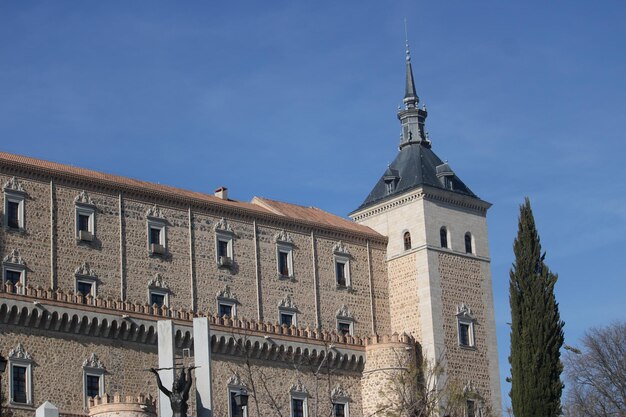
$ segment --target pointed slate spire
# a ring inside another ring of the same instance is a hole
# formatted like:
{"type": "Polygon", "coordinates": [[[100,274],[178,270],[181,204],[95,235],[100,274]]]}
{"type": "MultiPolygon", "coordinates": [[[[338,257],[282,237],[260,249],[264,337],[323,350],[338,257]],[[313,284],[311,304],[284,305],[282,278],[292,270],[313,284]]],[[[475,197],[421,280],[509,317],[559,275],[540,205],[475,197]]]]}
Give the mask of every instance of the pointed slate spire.
{"type": "Polygon", "coordinates": [[[417,95],[413,75],[409,46],[408,39],[406,41],[406,74],[405,91],[405,95],[403,101],[406,108],[416,108],[419,102],[419,98],[417,95]]]}
{"type": "Polygon", "coordinates": [[[406,76],[404,101],[404,108],[398,112],[398,118],[401,122],[402,128],[400,145],[400,149],[406,146],[414,144],[419,144],[423,146],[430,146],[430,141],[426,140],[425,131],[424,131],[427,114],[425,107],[421,109],[418,107],[419,101],[416,91],[412,68],[408,38],[407,34],[406,47],[406,76]]]}

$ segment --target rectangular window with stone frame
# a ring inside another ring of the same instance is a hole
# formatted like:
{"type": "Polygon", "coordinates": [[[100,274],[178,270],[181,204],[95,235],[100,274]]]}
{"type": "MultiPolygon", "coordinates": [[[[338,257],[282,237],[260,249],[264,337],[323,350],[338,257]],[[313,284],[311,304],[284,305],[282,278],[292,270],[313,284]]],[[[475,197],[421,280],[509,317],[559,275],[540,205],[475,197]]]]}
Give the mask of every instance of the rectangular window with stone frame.
{"type": "Polygon", "coordinates": [[[16,192],[10,192],[5,190],[4,197],[5,202],[4,211],[4,226],[10,229],[21,230],[25,228],[25,211],[24,206],[25,202],[25,198],[24,194],[16,192]]]}
{"type": "Polygon", "coordinates": [[[308,417],[307,410],[307,404],[306,398],[297,398],[291,397],[291,417],[308,417]]]}
{"type": "Polygon", "coordinates": [[[289,327],[298,325],[296,323],[296,313],[293,311],[280,310],[279,313],[279,324],[281,325],[285,325],[289,327]]]}
{"type": "Polygon", "coordinates": [[[149,293],[149,300],[150,306],[156,305],[156,306],[160,308],[164,306],[168,307],[168,295],[166,292],[162,291],[154,290],[150,290],[149,293]]]}
{"type": "Polygon", "coordinates": [[[3,284],[6,284],[6,282],[11,282],[13,285],[12,293],[18,293],[19,286],[16,284],[20,283],[22,286],[24,285],[23,278],[24,271],[22,270],[11,269],[4,267],[4,275],[3,284]]]}
{"type": "Polygon", "coordinates": [[[83,205],[79,205],[77,204],[75,208],[76,218],[76,237],[79,241],[84,242],[92,242],[95,236],[95,211],[94,207],[83,205]]]}
{"type": "Polygon", "coordinates": [[[154,219],[150,218],[147,223],[148,233],[148,250],[151,255],[165,255],[167,250],[166,227],[165,220],[158,219],[154,219]]]}

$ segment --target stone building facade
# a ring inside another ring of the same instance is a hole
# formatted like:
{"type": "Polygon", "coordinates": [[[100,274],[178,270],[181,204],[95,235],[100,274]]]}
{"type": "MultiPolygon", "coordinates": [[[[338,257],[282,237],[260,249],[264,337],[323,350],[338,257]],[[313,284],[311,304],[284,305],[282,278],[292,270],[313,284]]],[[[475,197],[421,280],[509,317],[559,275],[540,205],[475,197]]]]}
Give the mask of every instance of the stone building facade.
{"type": "Polygon", "coordinates": [[[250,203],[230,200],[224,187],[209,195],[0,152],[0,183],[3,187],[2,226],[0,233],[2,280],[0,287],[0,353],[10,361],[2,378],[2,392],[15,416],[33,415],[35,407],[47,400],[69,415],[155,415],[154,403],[158,389],[148,369],[157,365],[157,320],[174,320],[178,364],[193,363],[192,317],[208,316],[212,333],[214,416],[238,416],[231,395],[244,386],[252,396],[247,415],[370,416],[385,410],[382,393],[395,372],[403,372],[407,363],[417,363],[416,346],[426,362],[443,362],[446,371],[436,383],[437,387],[453,379],[477,395],[469,396],[466,415],[501,415],[499,380],[486,220],[489,204],[479,199],[433,152],[424,127],[427,111],[419,107],[408,54],[405,107],[398,115],[402,125],[400,151],[363,204],[350,215],[352,221],[319,210],[256,197],[250,203]]]}

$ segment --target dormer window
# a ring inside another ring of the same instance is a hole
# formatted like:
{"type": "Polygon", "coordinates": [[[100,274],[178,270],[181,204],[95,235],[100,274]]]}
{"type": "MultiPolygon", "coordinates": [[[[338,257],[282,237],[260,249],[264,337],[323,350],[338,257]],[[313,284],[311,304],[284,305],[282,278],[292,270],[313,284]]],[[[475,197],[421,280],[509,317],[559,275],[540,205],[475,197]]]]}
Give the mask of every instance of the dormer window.
{"type": "Polygon", "coordinates": [[[383,176],[383,180],[385,184],[386,195],[392,194],[396,189],[397,184],[400,178],[398,170],[393,169],[390,167],[388,167],[383,176]]]}
{"type": "Polygon", "coordinates": [[[454,173],[447,162],[444,163],[436,167],[436,174],[439,179],[442,186],[446,189],[452,190],[454,189],[453,185],[453,181],[454,173]]]}

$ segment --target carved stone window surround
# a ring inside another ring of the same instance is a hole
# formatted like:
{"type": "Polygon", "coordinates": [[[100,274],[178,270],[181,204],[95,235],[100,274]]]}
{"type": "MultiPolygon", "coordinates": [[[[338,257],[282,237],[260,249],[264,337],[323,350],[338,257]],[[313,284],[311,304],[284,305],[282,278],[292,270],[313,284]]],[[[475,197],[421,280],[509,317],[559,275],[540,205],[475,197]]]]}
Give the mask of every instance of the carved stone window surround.
{"type": "Polygon", "coordinates": [[[87,408],[89,399],[87,390],[88,384],[88,376],[93,376],[98,378],[99,380],[98,386],[99,390],[99,396],[103,396],[105,392],[105,378],[106,370],[104,366],[95,353],[92,353],[90,357],[86,359],[83,363],[83,404],[84,408],[87,408]]]}
{"type": "Polygon", "coordinates": [[[95,219],[96,207],[93,201],[87,192],[83,190],[79,195],[75,197],[75,236],[78,241],[87,242],[91,242],[90,238],[92,239],[96,236],[95,219]],[[81,236],[80,223],[80,216],[86,216],[89,218],[86,232],[85,230],[82,235],[86,235],[84,232],[92,236],[81,236]]]}
{"type": "Polygon", "coordinates": [[[475,331],[474,326],[476,322],[471,310],[466,304],[463,303],[457,306],[457,312],[456,316],[457,322],[457,330],[459,347],[466,349],[476,350],[475,337],[475,331]]]}
{"type": "Polygon", "coordinates": [[[223,290],[217,292],[216,297],[218,315],[220,310],[220,305],[230,306],[232,310],[231,314],[232,318],[237,316],[237,306],[239,303],[235,294],[231,292],[231,288],[227,285],[223,290]]]}
{"type": "Polygon", "coordinates": [[[10,351],[8,356],[9,378],[9,396],[11,405],[24,406],[32,406],[33,404],[32,398],[33,384],[32,371],[33,359],[29,352],[28,353],[19,342],[16,347],[10,351]],[[14,378],[15,367],[25,368],[25,378],[26,402],[18,402],[14,401],[15,397],[14,386],[13,384],[14,378]]]}
{"type": "Polygon", "coordinates": [[[148,282],[148,302],[151,306],[152,294],[156,295],[163,296],[163,306],[169,307],[170,303],[170,299],[171,291],[169,287],[163,278],[161,274],[157,273],[153,279],[148,282]]]}
{"type": "MultiPolygon", "coordinates": [[[[91,284],[92,289],[91,294],[93,297],[97,297],[97,288],[100,281],[97,275],[87,262],[84,262],[83,264],[75,269],[75,293],[78,293],[78,283],[82,282],[91,284]]],[[[86,297],[89,294],[81,294],[86,297]]]]}
{"type": "Polygon", "coordinates": [[[4,202],[3,221],[3,225],[7,230],[14,231],[24,232],[26,227],[25,218],[25,202],[27,194],[23,189],[20,183],[14,177],[6,183],[3,190],[4,192],[4,202]],[[18,204],[18,227],[13,227],[9,225],[9,218],[8,214],[10,201],[18,204]]]}
{"type": "Polygon", "coordinates": [[[4,257],[2,263],[2,287],[3,291],[5,288],[7,272],[12,271],[20,274],[20,280],[19,278],[20,288],[15,288],[15,293],[22,294],[27,282],[27,270],[25,261],[22,258],[17,249],[13,249],[10,254],[4,257]]]}
{"type": "Polygon", "coordinates": [[[216,223],[214,228],[215,234],[215,247],[216,261],[219,268],[229,269],[233,266],[234,258],[234,239],[236,235],[231,226],[226,219],[223,218],[216,223]],[[225,254],[220,253],[220,242],[224,242],[226,245],[226,249],[225,254]]]}

